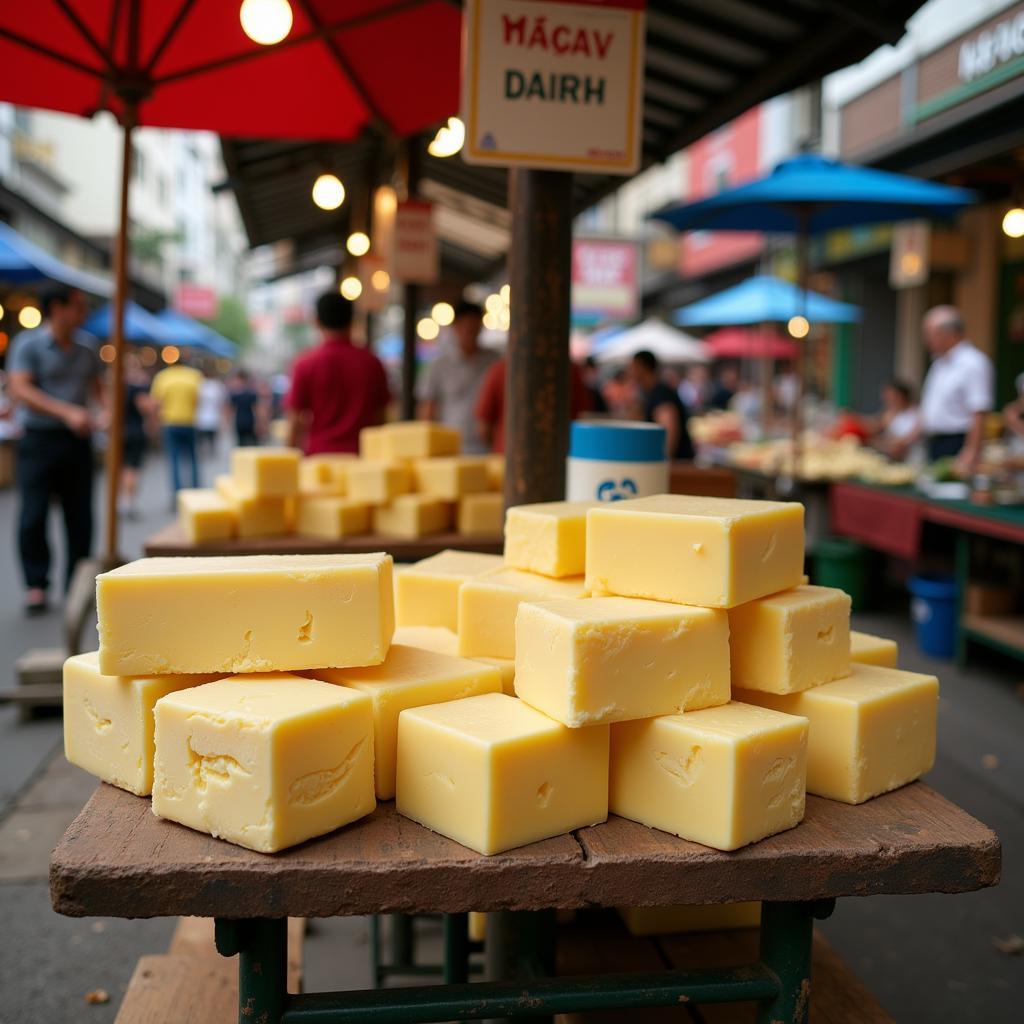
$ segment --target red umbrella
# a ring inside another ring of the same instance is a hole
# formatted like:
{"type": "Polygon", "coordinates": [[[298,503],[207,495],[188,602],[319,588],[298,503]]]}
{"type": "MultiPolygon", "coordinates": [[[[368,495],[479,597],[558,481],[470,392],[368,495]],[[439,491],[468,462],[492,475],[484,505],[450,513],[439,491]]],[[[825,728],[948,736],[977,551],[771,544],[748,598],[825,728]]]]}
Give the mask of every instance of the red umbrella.
{"type": "Polygon", "coordinates": [[[114,258],[115,289],[112,342],[115,347],[112,416],[109,443],[106,553],[109,560],[117,556],[117,490],[123,431],[122,319],[126,291],[128,191],[131,169],[131,131],[139,125],[210,130],[228,136],[353,140],[368,124],[399,136],[414,134],[452,115],[458,108],[461,10],[445,0],[245,0],[106,0],[37,0],[0,6],[0,100],[88,116],[102,109],[112,110],[125,128],[119,229],[114,258]],[[288,31],[273,45],[260,45],[244,32],[240,14],[264,8],[288,31]]]}
{"type": "Polygon", "coordinates": [[[712,358],[719,359],[729,358],[742,359],[795,359],[799,350],[795,342],[770,329],[745,329],[741,327],[725,327],[708,334],[703,340],[712,358]]]}

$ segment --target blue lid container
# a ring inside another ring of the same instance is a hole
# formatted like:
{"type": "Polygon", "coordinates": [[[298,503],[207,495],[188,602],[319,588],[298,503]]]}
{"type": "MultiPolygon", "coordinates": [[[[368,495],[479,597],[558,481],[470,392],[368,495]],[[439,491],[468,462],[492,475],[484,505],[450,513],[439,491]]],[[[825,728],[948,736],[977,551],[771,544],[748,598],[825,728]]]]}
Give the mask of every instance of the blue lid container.
{"type": "Polygon", "coordinates": [[[665,462],[666,430],[657,424],[623,421],[573,421],[570,430],[570,458],[599,461],[617,461],[635,463],[650,462],[665,462]]]}

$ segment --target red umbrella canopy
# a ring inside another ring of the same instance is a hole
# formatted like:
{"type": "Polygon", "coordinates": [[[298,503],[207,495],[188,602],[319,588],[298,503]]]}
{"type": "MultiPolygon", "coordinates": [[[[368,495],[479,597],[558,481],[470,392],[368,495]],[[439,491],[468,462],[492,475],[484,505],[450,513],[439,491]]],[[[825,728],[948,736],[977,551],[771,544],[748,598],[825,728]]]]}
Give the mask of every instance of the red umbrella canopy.
{"type": "Polygon", "coordinates": [[[772,330],[763,329],[753,330],[740,327],[725,327],[708,334],[703,340],[712,358],[719,359],[729,358],[742,359],[793,359],[798,355],[799,349],[796,343],[772,330]]]}
{"type": "Polygon", "coordinates": [[[136,92],[139,98],[138,124],[162,127],[204,129],[231,136],[352,140],[370,123],[386,126],[399,137],[416,133],[455,113],[458,107],[461,12],[456,4],[434,0],[289,0],[294,23],[284,40],[268,47],[252,41],[241,28],[239,0],[35,0],[0,5],[0,100],[87,116],[102,108],[121,114],[124,96],[136,92]]]}

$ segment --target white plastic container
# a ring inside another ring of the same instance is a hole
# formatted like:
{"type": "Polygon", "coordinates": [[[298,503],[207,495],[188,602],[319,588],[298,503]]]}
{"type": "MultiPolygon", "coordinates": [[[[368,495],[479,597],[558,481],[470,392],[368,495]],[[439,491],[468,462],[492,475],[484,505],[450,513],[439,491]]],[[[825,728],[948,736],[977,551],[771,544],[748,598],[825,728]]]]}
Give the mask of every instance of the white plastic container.
{"type": "Polygon", "coordinates": [[[567,464],[566,499],[572,501],[614,501],[668,492],[669,465],[665,455],[666,433],[664,428],[655,424],[624,421],[573,421],[570,433],[570,449],[567,464]]]}

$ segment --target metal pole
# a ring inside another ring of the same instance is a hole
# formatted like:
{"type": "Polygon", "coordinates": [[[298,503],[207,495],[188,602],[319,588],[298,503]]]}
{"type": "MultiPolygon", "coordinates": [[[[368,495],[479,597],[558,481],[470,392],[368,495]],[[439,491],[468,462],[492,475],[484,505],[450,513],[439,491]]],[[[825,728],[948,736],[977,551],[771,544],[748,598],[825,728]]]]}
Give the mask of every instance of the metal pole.
{"type": "MultiPolygon", "coordinates": [[[[792,476],[795,484],[799,480],[802,451],[802,408],[805,392],[805,370],[806,346],[810,337],[809,333],[804,339],[798,341],[798,349],[794,364],[797,386],[795,399],[791,414],[792,450],[792,476]]],[[[807,292],[809,281],[809,236],[808,211],[800,209],[800,223],[796,239],[797,251],[797,274],[800,291],[800,314],[806,318],[807,308],[807,292]]]]}
{"type": "Polygon", "coordinates": [[[572,174],[556,171],[513,169],[509,176],[512,233],[509,260],[511,299],[511,324],[508,343],[505,398],[506,506],[563,499],[569,428],[569,339],[572,221],[572,174]]]}

